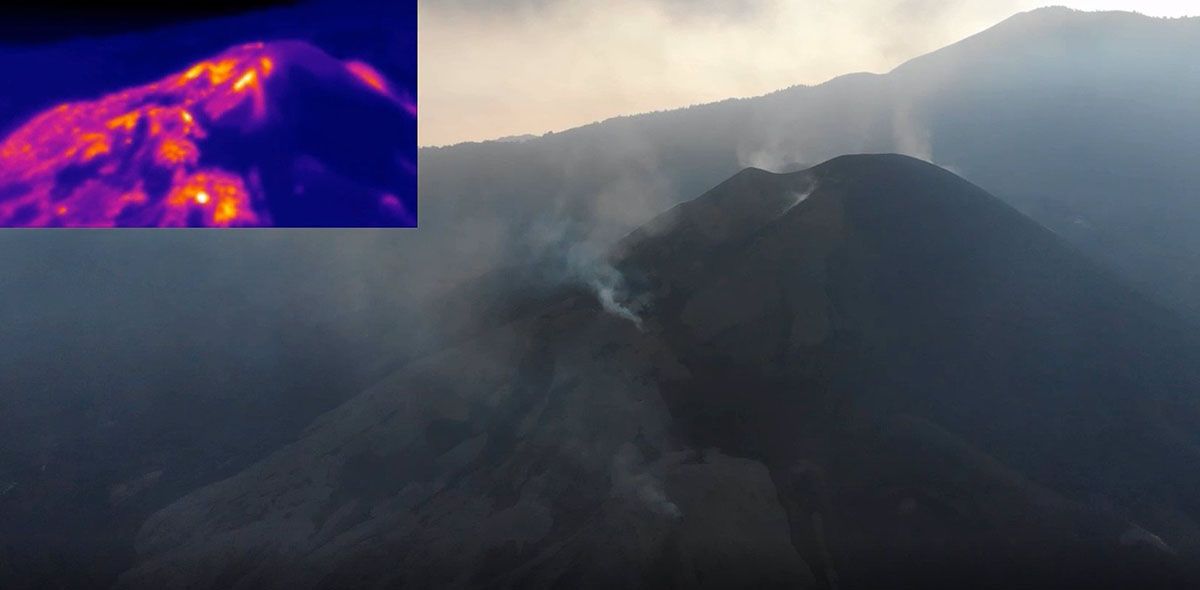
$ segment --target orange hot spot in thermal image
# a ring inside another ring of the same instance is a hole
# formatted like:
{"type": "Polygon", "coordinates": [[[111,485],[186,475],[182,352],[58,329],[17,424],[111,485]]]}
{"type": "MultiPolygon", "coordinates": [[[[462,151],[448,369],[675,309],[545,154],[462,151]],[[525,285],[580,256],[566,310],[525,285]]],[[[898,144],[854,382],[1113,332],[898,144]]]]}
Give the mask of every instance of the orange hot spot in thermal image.
{"type": "Polygon", "coordinates": [[[384,77],[370,65],[360,61],[347,61],[346,68],[363,82],[377,91],[386,95],[390,95],[390,90],[384,77]]]}
{"type": "MultiPolygon", "coordinates": [[[[253,43],[236,47],[155,82],[106,95],[95,100],[60,104],[31,118],[0,143],[0,226],[114,227],[245,226],[274,225],[253,163],[231,163],[214,150],[237,146],[273,119],[268,93],[273,77],[280,76],[280,59],[296,59],[293,45],[253,43]],[[221,141],[207,142],[219,133],[221,141]]],[[[387,81],[372,68],[360,62],[341,63],[347,85],[358,79],[382,95],[388,93],[387,81]]]]}

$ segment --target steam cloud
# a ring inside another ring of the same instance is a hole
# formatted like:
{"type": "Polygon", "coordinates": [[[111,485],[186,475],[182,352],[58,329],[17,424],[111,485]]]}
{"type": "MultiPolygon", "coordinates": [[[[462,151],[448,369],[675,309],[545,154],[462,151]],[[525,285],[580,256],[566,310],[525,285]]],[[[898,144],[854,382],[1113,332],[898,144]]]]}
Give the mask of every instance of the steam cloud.
{"type": "Polygon", "coordinates": [[[637,502],[652,512],[673,519],[680,519],[683,514],[677,505],[667,496],[661,479],[644,462],[642,455],[633,444],[628,442],[623,444],[614,457],[612,467],[613,495],[637,502]]]}
{"type": "Polygon", "coordinates": [[[899,153],[920,159],[934,164],[931,134],[927,126],[918,121],[910,106],[903,106],[894,111],[892,121],[893,139],[895,150],[899,153]]]}
{"type": "Polygon", "coordinates": [[[785,204],[783,209],[780,214],[781,216],[787,213],[804,201],[814,193],[818,187],[818,183],[814,180],[802,191],[791,191],[787,194],[788,200],[785,204]]]}
{"type": "MultiPolygon", "coordinates": [[[[519,239],[528,244],[530,259],[537,260],[538,275],[552,285],[571,285],[584,287],[591,291],[606,312],[633,323],[639,330],[643,329],[643,301],[631,287],[623,274],[610,262],[608,255],[613,245],[621,238],[678,202],[678,190],[671,178],[662,169],[659,147],[643,134],[626,130],[624,135],[611,136],[611,149],[621,157],[610,164],[612,172],[599,186],[579,194],[562,194],[548,207],[547,212],[519,235],[519,239]]],[[[569,165],[587,169],[581,153],[578,158],[568,158],[569,165]]]]}
{"type": "Polygon", "coordinates": [[[593,291],[604,310],[612,315],[632,322],[640,332],[643,328],[643,322],[638,312],[640,306],[635,302],[629,302],[629,291],[623,275],[588,244],[584,243],[572,247],[568,252],[567,261],[570,278],[575,282],[586,286],[593,291]]]}

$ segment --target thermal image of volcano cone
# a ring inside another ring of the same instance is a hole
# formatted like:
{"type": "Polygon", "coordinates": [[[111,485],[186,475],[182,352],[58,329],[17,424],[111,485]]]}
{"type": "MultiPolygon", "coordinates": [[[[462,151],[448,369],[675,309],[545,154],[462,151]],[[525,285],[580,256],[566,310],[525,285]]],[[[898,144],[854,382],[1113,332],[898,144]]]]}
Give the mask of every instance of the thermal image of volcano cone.
{"type": "Polygon", "coordinates": [[[223,227],[275,226],[294,227],[403,227],[416,225],[416,106],[410,93],[392,86],[384,76],[363,61],[337,59],[301,40],[243,44],[160,80],[88,101],[62,103],[33,117],[0,142],[0,226],[53,227],[223,227]]]}

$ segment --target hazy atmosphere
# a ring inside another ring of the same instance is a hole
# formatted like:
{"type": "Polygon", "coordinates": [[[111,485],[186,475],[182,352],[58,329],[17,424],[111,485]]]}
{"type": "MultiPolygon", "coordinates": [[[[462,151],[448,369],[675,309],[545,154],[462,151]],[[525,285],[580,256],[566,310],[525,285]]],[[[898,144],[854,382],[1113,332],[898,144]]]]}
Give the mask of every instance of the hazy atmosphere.
{"type": "Polygon", "coordinates": [[[98,37],[79,29],[0,46],[0,70],[19,82],[0,94],[0,127],[21,141],[0,144],[0,181],[17,157],[40,183],[0,183],[0,207],[44,187],[50,198],[120,192],[122,201],[173,204],[166,183],[212,161],[272,190],[285,206],[348,201],[412,168],[396,149],[396,109],[383,99],[421,33],[419,69],[418,229],[0,230],[0,590],[191,590],[795,588],[805,590],[1191,590],[1200,588],[1200,107],[1200,16],[1200,2],[1077,2],[1090,11],[1013,1],[873,0],[308,0],[151,27],[98,37]],[[147,114],[85,117],[113,133],[111,147],[57,118],[83,99],[113,95],[147,114]],[[193,81],[214,85],[216,101],[177,113],[169,91],[193,81]],[[234,79],[236,60],[189,71],[229,48],[268,49],[234,79]],[[205,139],[205,153],[180,160],[154,129],[205,139]],[[220,124],[220,112],[265,120],[265,127],[220,124]],[[288,64],[293,51],[329,58],[288,64]]]}
{"type": "Polygon", "coordinates": [[[798,84],[813,85],[852,71],[885,72],[904,61],[962,39],[1018,12],[1050,4],[1085,10],[1131,10],[1151,16],[1174,17],[1200,14],[1200,6],[1192,0],[1079,0],[1063,2],[1040,0],[631,0],[419,0],[418,9],[420,145],[441,145],[565,129],[615,116],[761,94],[798,84]]]}

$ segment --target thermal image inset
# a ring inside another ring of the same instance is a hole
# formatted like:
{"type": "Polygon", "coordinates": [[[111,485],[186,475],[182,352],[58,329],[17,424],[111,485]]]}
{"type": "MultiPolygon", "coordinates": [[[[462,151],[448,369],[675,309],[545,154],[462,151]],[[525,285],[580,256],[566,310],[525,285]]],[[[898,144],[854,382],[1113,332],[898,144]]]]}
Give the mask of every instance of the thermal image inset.
{"type": "Polygon", "coordinates": [[[244,43],[157,81],[89,100],[63,103],[34,116],[0,143],[0,226],[55,227],[415,226],[415,177],[403,143],[406,129],[415,129],[416,106],[408,96],[394,91],[384,76],[364,61],[335,59],[305,42],[244,43]],[[315,159],[322,163],[323,178],[314,179],[332,190],[304,190],[312,171],[296,162],[315,159]],[[320,154],[323,147],[340,153],[320,154]]]}

